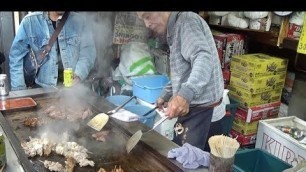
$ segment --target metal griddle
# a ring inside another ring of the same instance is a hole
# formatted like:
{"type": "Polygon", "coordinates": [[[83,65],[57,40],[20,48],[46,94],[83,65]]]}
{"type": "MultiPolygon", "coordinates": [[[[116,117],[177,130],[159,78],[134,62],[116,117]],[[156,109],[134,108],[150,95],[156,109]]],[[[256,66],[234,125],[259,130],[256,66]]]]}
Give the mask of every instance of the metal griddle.
{"type": "MultiPolygon", "coordinates": [[[[45,127],[55,125],[54,131],[60,133],[69,126],[75,129],[70,134],[74,137],[74,141],[86,147],[91,152],[89,155],[89,159],[95,161],[95,167],[87,166],[82,168],[77,165],[74,171],[84,171],[88,172],[90,171],[97,172],[101,167],[108,171],[112,169],[116,166],[120,166],[125,171],[164,171],[162,172],[171,171],[182,171],[182,169],[178,167],[165,157],[161,155],[152,148],[140,141],[130,154],[126,153],[125,145],[128,139],[130,138],[131,134],[125,130],[110,117],[110,120],[102,130],[111,130],[105,142],[100,142],[91,137],[91,135],[96,132],[85,124],[91,119],[89,118],[78,124],[66,122],[55,120],[45,126],[45,127]]],[[[54,97],[37,97],[34,99],[37,103],[36,109],[8,112],[2,112],[3,116],[0,114],[0,121],[16,152],[18,157],[21,161],[25,171],[48,171],[39,160],[46,160],[58,161],[64,164],[64,157],[52,153],[52,154],[47,157],[39,156],[27,158],[20,144],[22,142],[29,139],[29,136],[36,137],[40,129],[38,128],[34,129],[23,125],[24,120],[29,117],[37,117],[56,100],[54,97]]],[[[94,106],[90,106],[95,115],[99,112],[94,106]]]]}

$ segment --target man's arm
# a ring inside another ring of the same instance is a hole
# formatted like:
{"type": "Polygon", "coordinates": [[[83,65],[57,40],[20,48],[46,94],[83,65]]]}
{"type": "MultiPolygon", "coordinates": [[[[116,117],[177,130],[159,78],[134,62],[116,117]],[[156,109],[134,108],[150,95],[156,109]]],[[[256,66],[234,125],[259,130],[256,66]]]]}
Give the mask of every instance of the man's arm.
{"type": "Polygon", "coordinates": [[[169,101],[169,100],[172,96],[173,94],[172,89],[172,85],[170,80],[165,86],[162,91],[161,95],[158,97],[164,100],[165,101],[169,101]]]}
{"type": "Polygon", "coordinates": [[[181,87],[178,94],[186,99],[189,104],[195,96],[203,94],[204,89],[210,80],[213,68],[212,59],[212,51],[209,44],[214,44],[214,42],[208,42],[205,36],[205,32],[209,31],[208,28],[203,28],[202,24],[200,23],[199,19],[195,18],[191,18],[191,19],[184,21],[180,29],[181,47],[181,53],[185,60],[189,61],[191,65],[191,71],[190,75],[188,79],[185,83],[182,83],[181,87]]]}
{"type": "Polygon", "coordinates": [[[26,89],[26,86],[24,78],[23,67],[23,59],[29,52],[29,45],[26,30],[25,31],[26,25],[26,19],[22,20],[12,44],[9,55],[9,66],[10,74],[11,86],[11,90],[17,90],[26,89]]]}
{"type": "Polygon", "coordinates": [[[93,67],[95,62],[96,56],[96,52],[95,43],[93,37],[93,35],[89,26],[89,24],[84,22],[83,27],[82,35],[81,37],[79,59],[76,65],[75,71],[75,75],[76,75],[82,80],[86,79],[90,71],[93,67]]]}

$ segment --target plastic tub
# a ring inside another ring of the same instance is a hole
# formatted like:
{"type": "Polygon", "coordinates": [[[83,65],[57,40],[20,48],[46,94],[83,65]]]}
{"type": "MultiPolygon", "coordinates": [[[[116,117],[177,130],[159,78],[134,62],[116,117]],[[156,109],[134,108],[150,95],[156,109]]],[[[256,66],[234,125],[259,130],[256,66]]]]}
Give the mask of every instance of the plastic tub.
{"type": "Polygon", "coordinates": [[[164,87],[169,81],[168,77],[164,75],[147,75],[145,76],[135,77],[132,79],[133,83],[133,95],[147,102],[151,103],[155,103],[157,99],[160,95],[164,87]]]}
{"type": "Polygon", "coordinates": [[[123,108],[135,114],[139,115],[139,121],[145,124],[149,127],[151,128],[153,127],[155,118],[157,113],[155,112],[157,111],[154,111],[144,117],[143,115],[152,109],[152,108],[142,105],[131,105],[133,106],[128,106],[123,108]]]}
{"type": "MultiPolygon", "coordinates": [[[[131,96],[121,95],[112,95],[114,96],[110,96],[106,97],[106,100],[111,103],[117,106],[120,106],[121,105],[126,101],[131,98],[131,96]]],[[[137,103],[136,98],[133,99],[128,103],[123,107],[125,107],[129,106],[134,105],[137,103]]]]}
{"type": "Polygon", "coordinates": [[[238,150],[235,155],[235,159],[233,167],[233,172],[280,172],[284,170],[292,167],[291,165],[283,161],[277,157],[271,154],[266,151],[261,149],[256,148],[254,149],[250,149],[238,150]]]}

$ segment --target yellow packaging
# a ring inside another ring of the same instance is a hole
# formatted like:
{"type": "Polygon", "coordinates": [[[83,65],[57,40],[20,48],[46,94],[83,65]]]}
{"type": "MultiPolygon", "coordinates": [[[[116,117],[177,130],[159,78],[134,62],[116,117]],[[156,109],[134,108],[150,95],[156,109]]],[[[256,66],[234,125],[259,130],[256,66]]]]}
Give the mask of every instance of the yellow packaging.
{"type": "Polygon", "coordinates": [[[260,93],[256,94],[253,94],[246,90],[238,87],[234,87],[230,85],[229,88],[229,96],[238,101],[240,106],[247,108],[264,104],[273,102],[280,101],[282,92],[282,88],[280,88],[270,91],[260,93]]]}
{"type": "Polygon", "coordinates": [[[279,74],[254,78],[242,74],[235,71],[231,73],[230,84],[231,85],[234,87],[239,87],[243,89],[247,90],[251,93],[255,94],[273,90],[275,89],[282,88],[284,87],[286,74],[287,73],[283,72],[279,74]]]}
{"type": "Polygon", "coordinates": [[[67,68],[65,69],[64,70],[64,86],[67,87],[71,87],[72,86],[73,78],[73,72],[72,68],[67,68]]]}
{"type": "Polygon", "coordinates": [[[250,123],[247,123],[240,119],[236,117],[235,117],[233,121],[232,128],[233,129],[238,132],[244,135],[254,134],[258,132],[257,131],[259,120],[258,121],[254,121],[250,123]]]}
{"type": "MultiPolygon", "coordinates": [[[[257,133],[258,128],[259,120],[248,123],[239,118],[235,117],[233,121],[232,128],[233,129],[238,132],[244,135],[248,135],[257,133]]],[[[276,118],[277,116],[278,115],[274,115],[274,116],[267,117],[270,118],[276,118]]]]}
{"type": "Polygon", "coordinates": [[[260,77],[264,76],[273,75],[287,71],[287,68],[288,60],[277,57],[270,56],[266,54],[261,53],[257,53],[255,54],[235,55],[232,56],[231,60],[230,69],[232,72],[237,71],[235,72],[240,72],[251,77],[260,77]]]}

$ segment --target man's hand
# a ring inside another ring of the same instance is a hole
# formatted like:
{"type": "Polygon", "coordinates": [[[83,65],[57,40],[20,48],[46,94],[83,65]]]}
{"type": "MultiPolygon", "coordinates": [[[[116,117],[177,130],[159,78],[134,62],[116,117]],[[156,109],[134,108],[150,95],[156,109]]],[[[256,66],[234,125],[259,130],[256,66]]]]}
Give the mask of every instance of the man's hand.
{"type": "Polygon", "coordinates": [[[163,112],[164,112],[164,107],[168,106],[167,105],[167,101],[166,103],[165,100],[161,98],[158,98],[156,102],[156,106],[159,108],[157,109],[163,112]]]}
{"type": "Polygon", "coordinates": [[[176,95],[172,97],[168,103],[167,111],[166,112],[166,116],[170,117],[168,118],[171,119],[180,116],[182,116],[186,115],[189,111],[189,105],[187,101],[182,97],[177,95],[176,95]]]}

